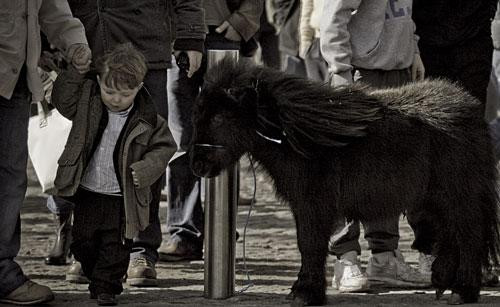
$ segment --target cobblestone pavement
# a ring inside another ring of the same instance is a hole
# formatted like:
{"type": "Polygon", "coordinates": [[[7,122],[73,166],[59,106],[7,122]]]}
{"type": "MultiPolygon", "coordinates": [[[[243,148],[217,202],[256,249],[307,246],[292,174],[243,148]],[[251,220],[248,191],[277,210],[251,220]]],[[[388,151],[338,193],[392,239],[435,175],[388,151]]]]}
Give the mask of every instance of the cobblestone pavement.
{"type": "MultiPolygon", "coordinates": [[[[253,287],[226,300],[210,300],[203,297],[203,261],[157,264],[159,286],[154,288],[136,288],[127,286],[124,292],[119,298],[120,305],[137,306],[284,306],[288,304],[285,298],[299,270],[300,259],[296,244],[294,225],[291,214],[286,205],[279,203],[276,199],[270,182],[264,175],[257,173],[257,196],[246,234],[246,263],[253,287]]],[[[28,276],[34,280],[51,287],[56,295],[56,300],[50,306],[96,306],[95,302],[90,300],[86,286],[67,283],[64,279],[67,266],[46,266],[43,261],[47,251],[47,246],[53,238],[52,218],[45,206],[46,197],[33,179],[33,173],[29,172],[31,180],[22,214],[22,247],[17,259],[28,276]]],[[[328,306],[434,306],[447,304],[445,299],[438,301],[434,300],[434,292],[431,288],[423,291],[374,288],[370,293],[358,294],[338,294],[329,286],[328,293],[328,306]]],[[[409,248],[412,238],[412,233],[405,220],[402,219],[400,248],[410,264],[416,265],[418,254],[409,248]]],[[[241,237],[237,243],[236,290],[240,290],[248,283],[242,256],[243,241],[241,237]]],[[[471,306],[500,306],[500,288],[487,288],[482,291],[480,303],[471,306]]],[[[242,170],[242,194],[248,197],[252,195],[253,178],[245,166],[242,170]]],[[[238,213],[238,230],[241,236],[249,207],[241,206],[238,213]]],[[[369,255],[366,251],[366,241],[362,240],[363,253],[362,262],[365,268],[369,255]]],[[[328,259],[328,279],[330,282],[333,274],[333,257],[328,259]]],[[[162,203],[161,216],[165,221],[165,203],[162,203]]]]}

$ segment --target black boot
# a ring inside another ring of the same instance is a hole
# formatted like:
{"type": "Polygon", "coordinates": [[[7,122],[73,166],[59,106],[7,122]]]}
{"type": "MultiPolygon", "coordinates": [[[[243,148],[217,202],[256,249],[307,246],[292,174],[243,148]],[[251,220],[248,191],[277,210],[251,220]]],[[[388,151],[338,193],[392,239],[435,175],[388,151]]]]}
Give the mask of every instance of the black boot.
{"type": "Polygon", "coordinates": [[[57,224],[56,237],[53,245],[48,255],[45,259],[45,263],[48,265],[64,265],[68,263],[69,252],[69,248],[72,240],[71,232],[72,226],[72,212],[64,214],[55,215],[55,221],[57,224]]]}

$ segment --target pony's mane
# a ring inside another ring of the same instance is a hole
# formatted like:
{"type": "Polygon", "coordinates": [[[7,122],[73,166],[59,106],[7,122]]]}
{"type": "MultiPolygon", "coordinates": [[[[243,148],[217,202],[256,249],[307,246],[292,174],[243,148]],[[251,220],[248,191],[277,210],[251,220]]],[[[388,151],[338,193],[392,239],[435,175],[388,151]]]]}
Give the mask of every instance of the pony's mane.
{"type": "Polygon", "coordinates": [[[301,77],[287,74],[268,68],[235,63],[224,60],[210,70],[206,77],[207,85],[225,89],[229,92],[238,92],[243,88],[255,90],[257,98],[255,104],[257,116],[257,131],[266,136],[285,141],[297,152],[306,157],[314,156],[322,147],[338,147],[347,145],[356,139],[366,135],[366,128],[373,122],[382,117],[381,104],[375,97],[367,95],[362,86],[356,86],[332,88],[327,84],[311,81],[301,77]]]}

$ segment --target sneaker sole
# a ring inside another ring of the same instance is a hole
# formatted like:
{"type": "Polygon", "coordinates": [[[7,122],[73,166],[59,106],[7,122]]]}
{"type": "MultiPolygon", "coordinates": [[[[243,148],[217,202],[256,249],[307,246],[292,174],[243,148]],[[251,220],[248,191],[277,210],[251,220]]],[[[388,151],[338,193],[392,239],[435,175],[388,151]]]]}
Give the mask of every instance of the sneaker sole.
{"type": "Polygon", "coordinates": [[[20,301],[12,300],[4,298],[0,299],[0,303],[5,303],[19,305],[30,305],[41,304],[49,302],[54,300],[55,298],[53,294],[50,295],[45,297],[30,301],[20,301]]]}
{"type": "Polygon", "coordinates": [[[401,287],[422,288],[428,288],[432,286],[430,283],[420,283],[405,281],[382,277],[373,278],[369,278],[370,283],[375,284],[392,287],[401,287]]]}
{"type": "Polygon", "coordinates": [[[65,280],[71,283],[80,284],[88,284],[89,282],[88,278],[84,277],[85,276],[73,275],[66,275],[66,276],[65,280]]]}
{"type": "Polygon", "coordinates": [[[359,287],[353,288],[355,287],[345,287],[341,286],[333,285],[332,286],[333,289],[338,291],[341,293],[349,293],[368,292],[370,289],[370,284],[368,283],[364,285],[359,287]]]}
{"type": "Polygon", "coordinates": [[[160,252],[159,257],[160,261],[169,262],[173,262],[190,261],[201,260],[204,258],[201,256],[189,256],[189,257],[181,255],[161,254],[160,252]]]}
{"type": "Polygon", "coordinates": [[[154,287],[158,286],[158,281],[157,279],[145,278],[127,278],[127,282],[126,283],[131,286],[140,287],[154,287]]]}

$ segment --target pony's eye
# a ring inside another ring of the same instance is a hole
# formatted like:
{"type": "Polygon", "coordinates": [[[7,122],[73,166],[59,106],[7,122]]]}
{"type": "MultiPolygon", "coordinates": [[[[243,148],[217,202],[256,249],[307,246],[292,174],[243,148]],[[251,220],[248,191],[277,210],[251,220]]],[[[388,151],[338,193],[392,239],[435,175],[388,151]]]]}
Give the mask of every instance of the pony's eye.
{"type": "Polygon", "coordinates": [[[220,114],[218,114],[213,117],[212,122],[213,126],[218,127],[222,125],[224,121],[223,116],[220,114]]]}

